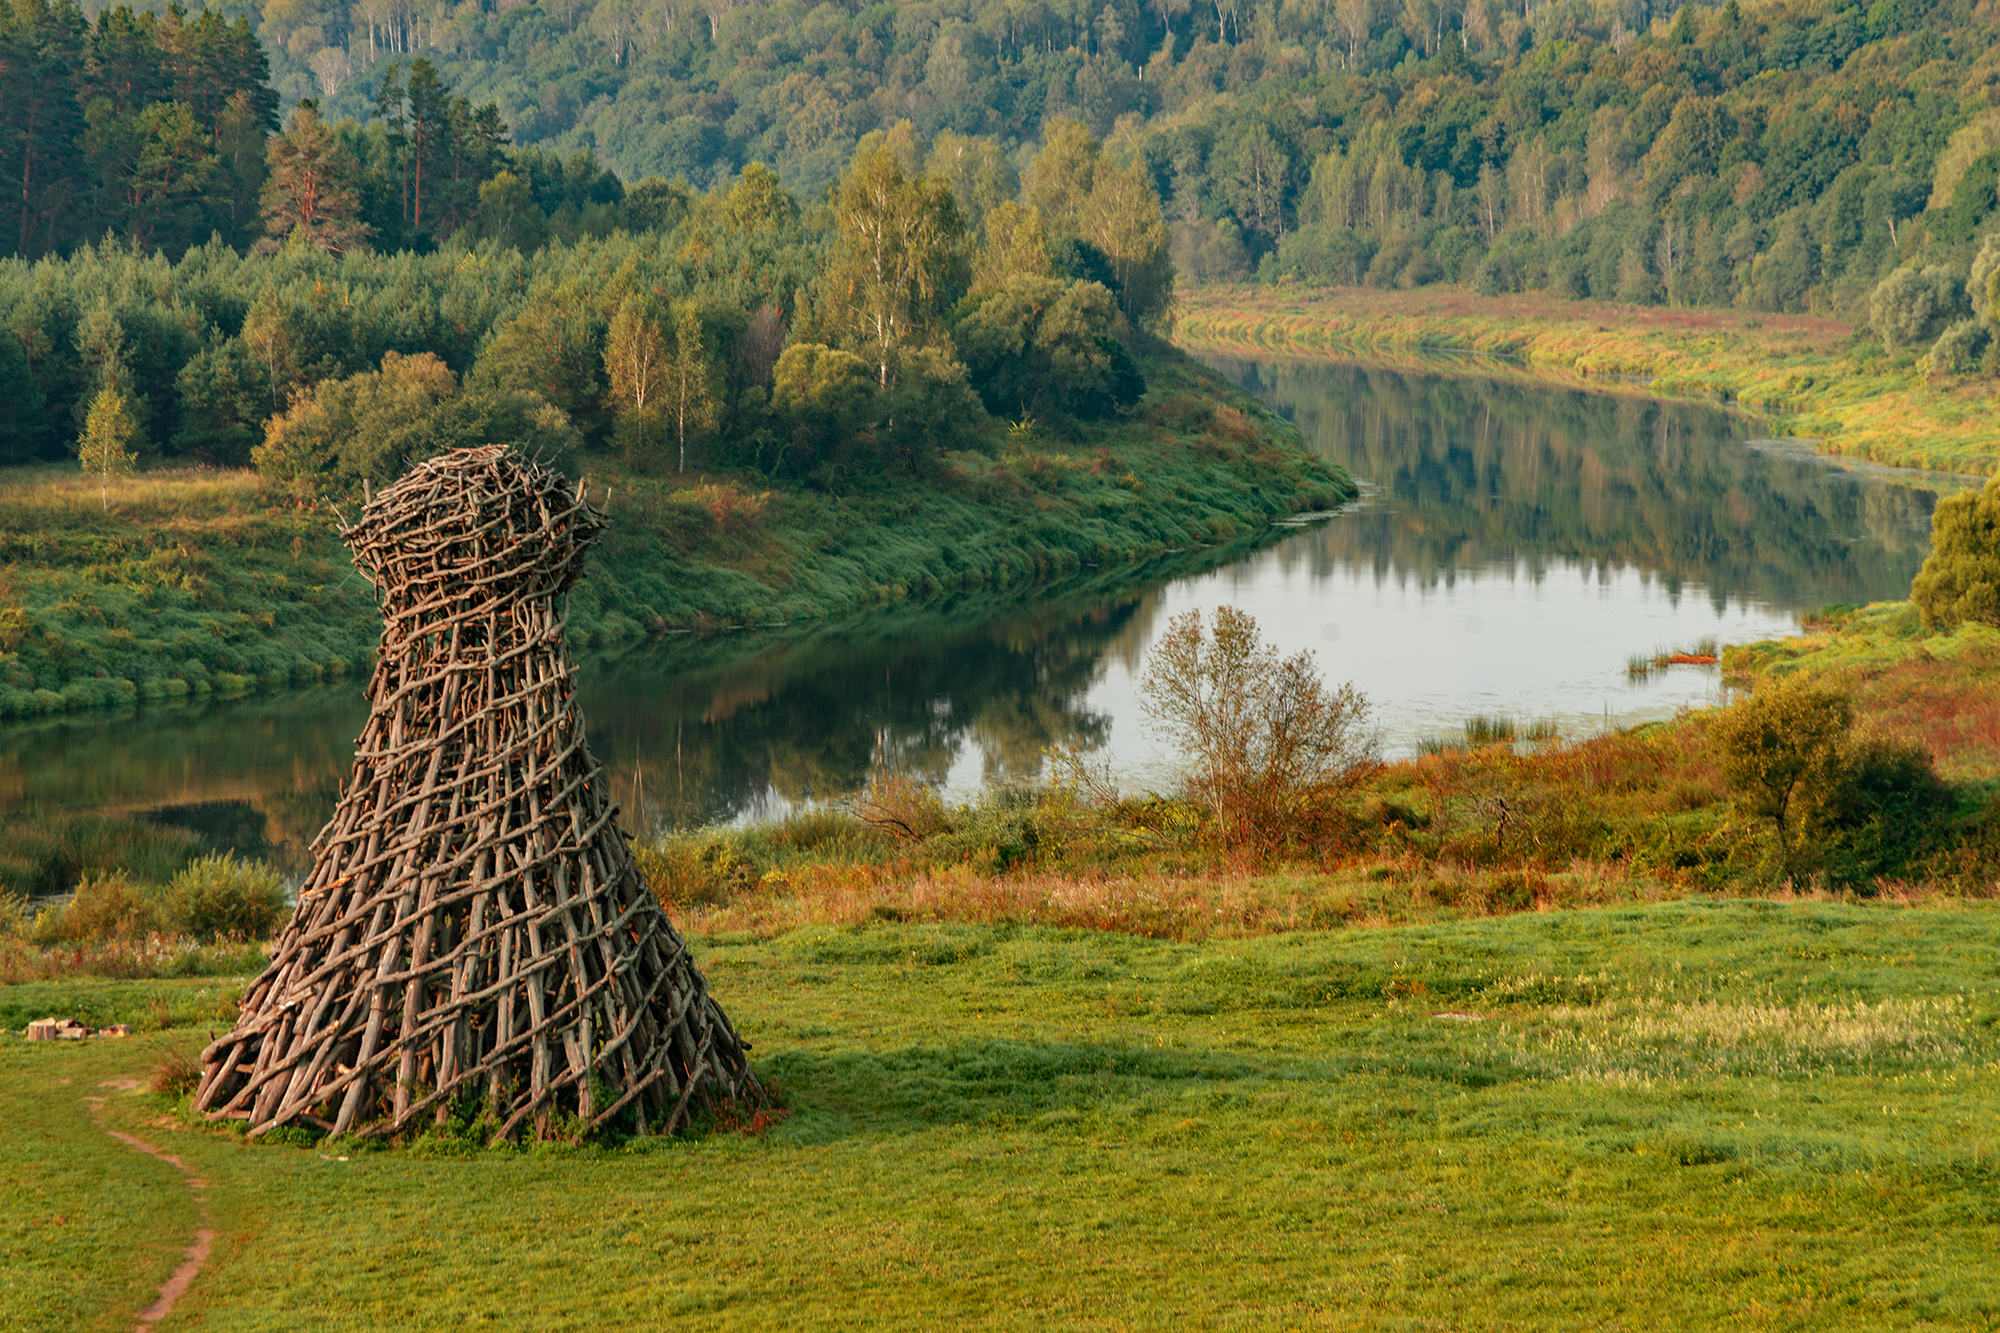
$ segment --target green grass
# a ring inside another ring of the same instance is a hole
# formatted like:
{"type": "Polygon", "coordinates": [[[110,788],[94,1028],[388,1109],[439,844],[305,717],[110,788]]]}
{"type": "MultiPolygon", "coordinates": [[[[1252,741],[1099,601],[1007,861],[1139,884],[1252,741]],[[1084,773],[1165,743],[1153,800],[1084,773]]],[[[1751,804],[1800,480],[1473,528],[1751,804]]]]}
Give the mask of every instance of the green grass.
{"type": "MultiPolygon", "coordinates": [[[[845,480],[834,490],[774,485],[750,472],[643,476],[596,456],[578,461],[613,525],[572,600],[572,644],[580,649],[607,649],[669,632],[808,622],[954,590],[1032,586],[1089,570],[1131,568],[1191,547],[1228,548],[1268,538],[1273,520],[1326,507],[1354,494],[1346,476],[1306,454],[1292,426],[1219,377],[1168,349],[1145,360],[1149,391],[1132,415],[1058,439],[1035,432],[986,452],[947,453],[931,473],[845,480]]],[[[380,631],[371,588],[355,573],[337,536],[337,514],[282,505],[249,473],[149,474],[111,484],[107,511],[96,486],[71,469],[29,468],[0,473],[0,718],[303,686],[366,668],[380,631]]]]}
{"type": "Polygon", "coordinates": [[[1437,351],[1471,359],[1481,375],[1675,399],[1731,403],[1768,418],[1774,431],[1812,439],[1825,451],[1903,467],[1989,475],[2000,471],[2000,431],[1993,426],[1996,391],[1990,376],[1942,377],[1934,383],[1910,357],[1892,358],[1844,324],[1815,316],[1623,306],[1533,294],[1490,297],[1455,288],[1434,287],[1411,291],[1234,287],[1182,292],[1175,336],[1185,345],[1268,355],[1343,355],[1416,361],[1429,372],[1441,369],[1437,351]]]}
{"type": "MultiPolygon", "coordinates": [[[[1990,1328],[2000,1316],[1997,1041],[2000,916],[1990,910],[1698,900],[1439,925],[1185,944],[1035,928],[901,925],[694,939],[714,988],[795,1110],[770,1134],[464,1156],[264,1146],[176,1124],[149,1095],[110,1091],[105,1118],[169,1148],[209,1182],[220,1240],[212,1264],[163,1330],[417,1327],[636,1328],[695,1318],[710,1327],[1155,1326],[1389,1328],[1990,1328]]],[[[144,1038],[79,1048],[0,1043],[0,1215],[25,1263],[8,1265],[0,1297],[22,1327],[126,1327],[193,1224],[170,1172],[94,1131],[80,1099],[104,1079],[141,1074],[155,1054],[144,1038]]]]}

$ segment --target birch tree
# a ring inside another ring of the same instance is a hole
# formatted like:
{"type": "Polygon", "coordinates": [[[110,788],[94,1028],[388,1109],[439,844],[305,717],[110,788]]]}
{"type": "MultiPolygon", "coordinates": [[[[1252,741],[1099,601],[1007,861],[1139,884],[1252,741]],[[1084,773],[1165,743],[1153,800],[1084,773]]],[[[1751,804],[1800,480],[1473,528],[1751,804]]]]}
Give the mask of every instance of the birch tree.
{"type": "Polygon", "coordinates": [[[108,513],[108,483],[111,478],[130,475],[136,463],[136,455],[126,448],[136,432],[124,395],[115,388],[107,387],[98,392],[89,410],[83,433],[78,442],[78,455],[82,470],[100,480],[102,506],[108,513]]]}
{"type": "Polygon", "coordinates": [[[895,156],[880,151],[858,161],[836,196],[839,234],[832,263],[822,286],[842,308],[842,332],[853,345],[868,347],[880,388],[885,389],[906,346],[930,333],[963,291],[971,276],[963,219],[948,183],[937,177],[907,178],[895,156]]]}

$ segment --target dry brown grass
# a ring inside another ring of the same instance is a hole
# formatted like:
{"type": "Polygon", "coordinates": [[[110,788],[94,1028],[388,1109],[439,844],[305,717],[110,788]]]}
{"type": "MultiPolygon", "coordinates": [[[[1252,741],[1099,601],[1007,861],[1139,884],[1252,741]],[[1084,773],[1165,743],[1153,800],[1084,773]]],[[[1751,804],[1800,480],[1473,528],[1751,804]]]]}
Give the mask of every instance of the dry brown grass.
{"type": "Polygon", "coordinates": [[[676,924],[695,933],[743,933],[767,938],[805,926],[838,927],[881,921],[1038,926],[1109,931],[1180,941],[1265,935],[1305,929],[1377,926],[1631,902],[1651,902],[1684,895],[1685,889],[1617,867],[1580,861],[1554,872],[1430,864],[1413,857],[1351,862],[1328,871],[1306,866],[1259,871],[1043,872],[986,875],[969,866],[915,870],[873,866],[825,866],[767,873],[757,885],[722,902],[676,906],[676,924]]]}

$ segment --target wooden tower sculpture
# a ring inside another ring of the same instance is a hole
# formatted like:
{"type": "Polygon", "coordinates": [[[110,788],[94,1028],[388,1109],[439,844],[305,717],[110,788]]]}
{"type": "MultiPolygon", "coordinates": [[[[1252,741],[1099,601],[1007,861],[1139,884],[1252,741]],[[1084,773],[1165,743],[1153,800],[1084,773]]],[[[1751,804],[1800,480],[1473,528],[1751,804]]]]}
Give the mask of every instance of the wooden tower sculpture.
{"type": "Polygon", "coordinates": [[[196,1106],[213,1118],[247,1119],[254,1135],[284,1124],[314,1125],[333,1134],[396,1135],[479,1104],[497,1141],[530,1131],[537,1139],[618,1122],[642,1132],[672,1133],[698,1108],[765,1100],[739,1039],[632,859],[573,697],[564,600],[605,521],[571,482],[500,447],[460,450],[425,463],[369,501],[343,537],[379,592],[385,627],[353,770],[269,967],[247,991],[235,1029],[205,1049],[196,1106]]]}

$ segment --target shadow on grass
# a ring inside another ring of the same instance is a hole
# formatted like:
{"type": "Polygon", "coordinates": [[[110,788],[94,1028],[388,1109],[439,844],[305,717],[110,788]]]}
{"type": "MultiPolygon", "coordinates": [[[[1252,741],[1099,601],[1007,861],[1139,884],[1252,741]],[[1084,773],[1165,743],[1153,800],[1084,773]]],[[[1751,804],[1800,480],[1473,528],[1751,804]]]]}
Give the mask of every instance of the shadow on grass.
{"type": "Polygon", "coordinates": [[[1058,1126],[1109,1117],[1129,1123],[1185,1112],[1191,1100],[1210,1110],[1251,1107],[1275,1092],[1323,1093],[1342,1082],[1393,1078],[1403,1085],[1429,1082],[1435,1091],[1481,1088],[1530,1077],[1507,1061],[1443,1050],[1301,1058],[1097,1043],[1039,1043],[991,1040],[883,1051],[785,1051],[762,1063],[759,1071],[776,1079],[797,1116],[786,1137],[811,1143],[851,1136],[911,1133],[951,1124],[993,1127],[1058,1126]]]}

